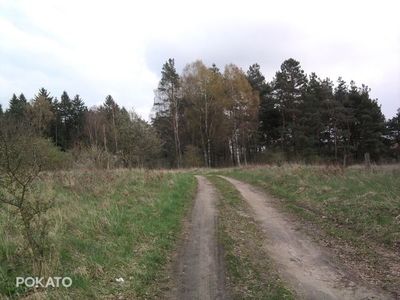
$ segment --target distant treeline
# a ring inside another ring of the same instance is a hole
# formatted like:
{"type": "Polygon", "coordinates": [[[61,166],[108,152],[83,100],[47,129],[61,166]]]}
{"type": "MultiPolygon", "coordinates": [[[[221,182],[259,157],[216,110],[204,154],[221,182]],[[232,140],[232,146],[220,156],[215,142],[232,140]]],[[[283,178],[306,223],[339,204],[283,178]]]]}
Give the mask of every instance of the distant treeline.
{"type": "Polygon", "coordinates": [[[169,59],[161,68],[162,77],[156,90],[151,125],[144,121],[134,112],[120,107],[109,94],[101,106],[88,109],[78,94],[72,100],[65,91],[59,100],[43,88],[29,102],[23,94],[11,96],[8,108],[4,113],[0,106],[0,117],[11,123],[25,123],[42,135],[52,140],[54,144],[70,154],[76,163],[85,164],[89,161],[96,167],[217,167],[232,166],[250,163],[277,163],[285,161],[348,164],[361,162],[366,152],[374,162],[394,162],[400,160],[400,108],[392,119],[386,120],[377,101],[369,96],[370,89],[364,85],[358,88],[352,80],[348,85],[340,76],[336,85],[328,78],[320,80],[315,73],[305,74],[298,61],[291,59],[284,61],[271,82],[266,82],[258,64],[254,64],[245,72],[234,64],[226,65],[223,72],[215,65],[208,67],[200,60],[186,65],[180,76],[176,71],[173,59],[169,59]]]}

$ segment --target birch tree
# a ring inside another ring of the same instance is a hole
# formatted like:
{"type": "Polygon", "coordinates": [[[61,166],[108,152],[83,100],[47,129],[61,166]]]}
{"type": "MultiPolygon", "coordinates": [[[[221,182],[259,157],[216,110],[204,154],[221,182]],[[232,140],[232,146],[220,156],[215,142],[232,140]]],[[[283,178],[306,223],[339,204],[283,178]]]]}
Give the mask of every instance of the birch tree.
{"type": "Polygon", "coordinates": [[[250,147],[252,142],[256,146],[258,123],[258,112],[259,100],[258,93],[254,91],[250,85],[244,72],[235,65],[231,64],[225,67],[224,76],[224,80],[227,99],[226,104],[225,111],[228,117],[229,121],[231,135],[230,138],[230,146],[232,154],[232,159],[239,167],[241,163],[241,156],[244,160],[245,164],[247,164],[248,156],[251,152],[250,147]]]}
{"type": "Polygon", "coordinates": [[[199,134],[204,161],[206,167],[212,166],[212,153],[215,125],[218,121],[220,114],[224,96],[224,92],[221,75],[215,69],[207,68],[202,61],[199,60],[191,64],[188,64],[184,69],[182,79],[182,84],[183,94],[188,104],[185,113],[187,117],[191,120],[192,126],[196,127],[199,134]]]}

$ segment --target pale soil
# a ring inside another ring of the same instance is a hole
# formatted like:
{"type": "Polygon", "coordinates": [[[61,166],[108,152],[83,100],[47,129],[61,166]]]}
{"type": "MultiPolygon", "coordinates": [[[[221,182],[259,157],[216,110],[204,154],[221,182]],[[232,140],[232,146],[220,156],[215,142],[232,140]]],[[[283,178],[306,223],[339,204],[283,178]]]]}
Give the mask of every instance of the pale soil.
{"type": "Polygon", "coordinates": [[[196,197],[188,232],[187,238],[182,243],[174,274],[175,286],[173,292],[173,299],[227,299],[225,288],[225,275],[222,256],[220,249],[217,243],[217,215],[215,205],[217,198],[214,188],[208,180],[201,176],[196,176],[198,183],[198,192],[196,197]]]}
{"type": "Polygon", "coordinates": [[[345,267],[331,257],[331,253],[326,249],[314,243],[310,237],[295,229],[299,224],[285,216],[274,207],[273,202],[261,191],[249,185],[234,179],[223,177],[235,186],[253,209],[255,219],[259,222],[262,229],[265,234],[265,246],[271,258],[276,264],[278,270],[300,296],[305,299],[395,299],[385,292],[374,289],[362,281],[356,272],[345,267]]]}

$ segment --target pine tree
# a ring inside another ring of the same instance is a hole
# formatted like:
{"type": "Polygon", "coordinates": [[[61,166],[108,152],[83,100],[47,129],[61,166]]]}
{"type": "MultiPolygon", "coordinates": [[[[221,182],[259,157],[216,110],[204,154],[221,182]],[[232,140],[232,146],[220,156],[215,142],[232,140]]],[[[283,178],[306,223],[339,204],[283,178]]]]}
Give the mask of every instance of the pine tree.
{"type": "Polygon", "coordinates": [[[104,147],[108,150],[115,154],[118,152],[118,147],[117,126],[118,120],[120,113],[120,108],[111,95],[107,95],[104,104],[100,107],[100,111],[104,114],[105,119],[103,124],[104,138],[104,147]],[[110,141],[107,149],[107,140],[110,141]]]}
{"type": "Polygon", "coordinates": [[[397,159],[398,161],[400,158],[400,107],[397,111],[397,114],[393,118],[388,120],[387,124],[389,145],[391,154],[392,157],[397,159]]]}
{"type": "Polygon", "coordinates": [[[38,133],[43,135],[47,137],[52,137],[51,133],[51,129],[52,123],[56,109],[54,106],[53,97],[51,97],[49,92],[43,88],[41,88],[38,93],[31,102],[27,104],[26,109],[27,120],[29,121],[31,125],[35,128],[38,133]]]}
{"type": "Polygon", "coordinates": [[[249,69],[246,74],[247,74],[247,79],[254,90],[258,92],[260,97],[262,97],[266,92],[267,94],[268,87],[265,78],[260,69],[260,65],[256,63],[249,67],[249,69]]]}
{"type": "Polygon", "coordinates": [[[274,81],[274,94],[281,117],[280,139],[282,151],[286,150],[287,153],[292,152],[297,156],[299,149],[299,135],[298,118],[301,111],[299,108],[303,100],[307,85],[307,78],[302,69],[299,62],[291,58],[283,62],[279,71],[276,73],[274,81]]]}
{"type": "Polygon", "coordinates": [[[343,164],[346,165],[348,159],[354,151],[354,147],[352,145],[352,138],[351,129],[354,122],[354,114],[349,101],[349,89],[347,84],[340,76],[337,81],[337,85],[334,89],[334,97],[332,101],[326,103],[328,108],[329,115],[331,123],[330,124],[332,132],[334,148],[334,157],[336,162],[338,162],[340,157],[343,157],[343,164]]]}
{"type": "Polygon", "coordinates": [[[72,128],[71,129],[71,146],[80,141],[85,142],[83,141],[87,138],[85,135],[84,131],[86,118],[86,114],[88,110],[84,102],[80,97],[79,95],[75,95],[74,99],[72,100],[71,111],[71,115],[72,119],[71,124],[72,128]]]}
{"type": "Polygon", "coordinates": [[[247,78],[254,91],[258,92],[259,102],[259,113],[258,117],[259,121],[259,141],[261,147],[272,147],[276,140],[278,140],[279,136],[280,115],[278,110],[276,108],[276,101],[272,95],[272,89],[270,84],[265,82],[265,78],[261,72],[259,64],[252,64],[247,72],[247,78]]]}
{"type": "Polygon", "coordinates": [[[55,106],[57,110],[56,117],[56,127],[58,144],[62,147],[63,150],[70,148],[72,118],[71,113],[72,107],[72,103],[70,98],[66,91],[64,91],[61,96],[60,101],[55,106]]]}
{"type": "Polygon", "coordinates": [[[50,92],[48,92],[45,88],[41,87],[43,88],[40,88],[38,93],[39,94],[35,95],[34,100],[38,100],[40,98],[47,100],[49,103],[51,105],[54,98],[51,95],[50,97],[50,92]]]}
{"type": "Polygon", "coordinates": [[[18,99],[14,93],[9,101],[9,107],[7,111],[6,110],[6,114],[14,120],[19,121],[21,121],[24,117],[25,109],[27,104],[27,100],[23,94],[20,95],[18,99]]]}
{"type": "Polygon", "coordinates": [[[384,151],[384,144],[382,135],[385,133],[385,118],[381,111],[381,107],[378,105],[377,100],[372,100],[369,95],[370,89],[364,85],[359,89],[352,80],[349,96],[350,107],[353,113],[354,121],[351,126],[351,130],[352,144],[354,148],[354,153],[356,161],[361,161],[363,158],[365,153],[369,153],[372,160],[378,160],[384,151]]]}
{"type": "Polygon", "coordinates": [[[321,135],[326,129],[328,121],[324,109],[324,103],[325,103],[333,98],[333,94],[332,89],[333,85],[328,78],[323,81],[316,76],[315,72],[310,74],[303,102],[299,106],[301,111],[298,122],[299,128],[298,132],[299,140],[299,152],[301,153],[302,157],[307,159],[309,157],[314,158],[321,155],[321,135]]]}
{"type": "Polygon", "coordinates": [[[164,137],[172,136],[176,160],[176,164],[179,169],[182,163],[182,153],[180,137],[180,104],[181,100],[180,81],[180,77],[176,71],[174,59],[170,59],[163,65],[161,73],[162,77],[159,83],[158,88],[155,92],[156,95],[154,105],[156,112],[156,117],[164,120],[164,122],[156,122],[157,125],[164,125],[159,130],[164,133],[164,137]]]}

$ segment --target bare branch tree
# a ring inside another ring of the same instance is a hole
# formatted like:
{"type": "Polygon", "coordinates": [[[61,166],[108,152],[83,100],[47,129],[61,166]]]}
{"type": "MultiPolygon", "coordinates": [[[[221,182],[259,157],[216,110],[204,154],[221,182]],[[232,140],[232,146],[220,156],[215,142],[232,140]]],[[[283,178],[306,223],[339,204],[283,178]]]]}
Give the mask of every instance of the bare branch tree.
{"type": "Polygon", "coordinates": [[[47,167],[50,159],[56,150],[50,141],[44,139],[36,135],[34,131],[28,127],[20,124],[15,124],[9,120],[2,119],[0,122],[0,203],[5,204],[9,206],[8,212],[11,212],[18,221],[20,229],[26,243],[26,253],[33,265],[33,270],[37,276],[41,276],[43,272],[43,266],[46,253],[48,228],[49,222],[46,212],[53,206],[54,198],[51,193],[41,193],[41,188],[42,184],[40,175],[43,169],[47,167]]]}

